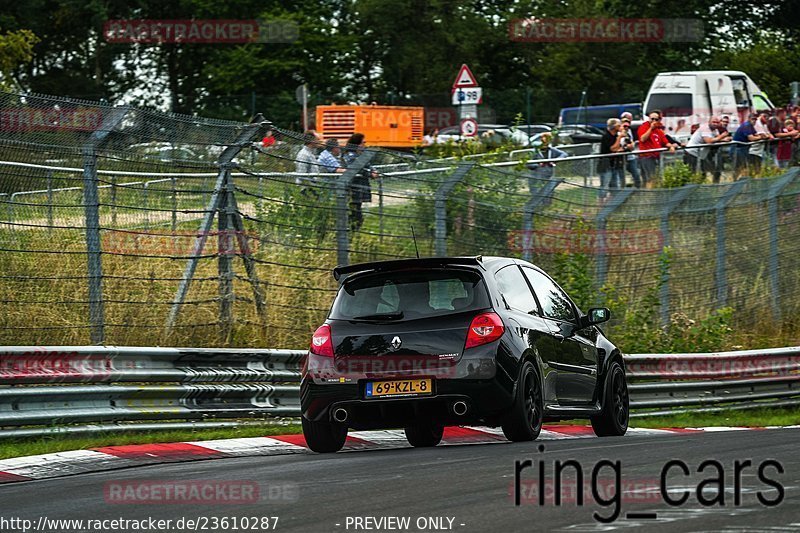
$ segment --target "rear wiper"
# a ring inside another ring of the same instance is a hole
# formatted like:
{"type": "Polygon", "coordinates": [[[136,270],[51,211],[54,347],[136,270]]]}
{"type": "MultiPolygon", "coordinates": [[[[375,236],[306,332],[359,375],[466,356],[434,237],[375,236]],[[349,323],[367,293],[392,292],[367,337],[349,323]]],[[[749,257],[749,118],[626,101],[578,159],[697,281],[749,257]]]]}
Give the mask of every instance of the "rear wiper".
{"type": "Polygon", "coordinates": [[[401,310],[397,312],[385,313],[379,313],[368,315],[354,317],[353,320],[397,320],[401,319],[405,316],[401,310]]]}

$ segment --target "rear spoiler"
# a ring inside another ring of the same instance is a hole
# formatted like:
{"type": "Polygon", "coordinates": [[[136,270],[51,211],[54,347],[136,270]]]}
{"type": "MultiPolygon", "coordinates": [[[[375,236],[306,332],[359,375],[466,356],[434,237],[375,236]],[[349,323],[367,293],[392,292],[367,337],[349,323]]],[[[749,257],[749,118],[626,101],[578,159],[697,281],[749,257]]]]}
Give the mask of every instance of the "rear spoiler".
{"type": "Polygon", "coordinates": [[[483,259],[481,255],[471,257],[439,257],[421,258],[381,261],[342,266],[338,266],[333,269],[333,277],[337,282],[344,276],[356,273],[398,270],[421,267],[422,268],[431,268],[442,267],[450,265],[463,265],[478,266],[485,269],[482,264],[483,259]]]}

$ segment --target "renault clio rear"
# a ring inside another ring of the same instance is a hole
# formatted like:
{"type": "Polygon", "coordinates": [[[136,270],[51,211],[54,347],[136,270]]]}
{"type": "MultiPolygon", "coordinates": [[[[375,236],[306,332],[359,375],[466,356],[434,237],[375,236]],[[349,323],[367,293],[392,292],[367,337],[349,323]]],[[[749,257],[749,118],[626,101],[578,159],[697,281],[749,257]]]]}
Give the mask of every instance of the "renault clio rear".
{"type": "Polygon", "coordinates": [[[334,277],[342,282],[327,320],[315,332],[302,370],[301,404],[304,435],[311,450],[330,453],[342,448],[349,428],[360,430],[402,428],[413,446],[436,446],[446,425],[499,425],[510,440],[531,440],[537,437],[544,419],[590,417],[597,434],[623,434],[627,428],[628,402],[622,357],[595,324],[609,319],[607,308],[592,309],[584,316],[564,292],[541,270],[530,264],[516,259],[471,257],[467,258],[431,258],[367,263],[334,268],[334,277]]]}

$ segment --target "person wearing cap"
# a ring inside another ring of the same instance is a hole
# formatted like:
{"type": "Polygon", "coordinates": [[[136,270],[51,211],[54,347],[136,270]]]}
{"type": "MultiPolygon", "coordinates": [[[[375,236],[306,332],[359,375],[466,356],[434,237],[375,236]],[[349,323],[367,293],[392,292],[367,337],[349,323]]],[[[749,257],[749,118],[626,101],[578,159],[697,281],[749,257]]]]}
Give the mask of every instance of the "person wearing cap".
{"type": "Polygon", "coordinates": [[[322,171],[326,173],[343,173],[345,170],[339,158],[341,151],[338,139],[332,138],[325,141],[325,148],[318,157],[317,162],[322,171]]]}
{"type": "MultiPolygon", "coordinates": [[[[622,146],[623,150],[629,152],[626,158],[626,169],[632,176],[634,187],[641,188],[641,182],[638,163],[638,157],[632,153],[636,147],[634,135],[631,127],[633,115],[629,112],[623,112],[620,117],[622,128],[627,135],[622,141],[622,146]]],[[[622,186],[624,187],[624,176],[622,186]]]]}
{"type": "Polygon", "coordinates": [[[749,147],[748,143],[760,140],[761,136],[755,131],[755,124],[758,118],[757,113],[751,113],[748,117],[748,121],[743,121],[736,131],[733,136],[733,141],[737,143],[734,153],[734,179],[738,179],[743,174],[747,167],[749,147]]]}

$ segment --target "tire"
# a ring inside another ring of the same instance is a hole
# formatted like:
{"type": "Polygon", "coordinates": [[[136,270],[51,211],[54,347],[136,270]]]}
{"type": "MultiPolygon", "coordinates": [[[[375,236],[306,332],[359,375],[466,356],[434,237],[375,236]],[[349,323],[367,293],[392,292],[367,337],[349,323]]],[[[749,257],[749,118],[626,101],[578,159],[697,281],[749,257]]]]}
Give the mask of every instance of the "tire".
{"type": "Polygon", "coordinates": [[[540,379],[531,362],[526,361],[523,366],[517,388],[515,401],[510,412],[502,424],[502,430],[508,440],[518,442],[535,440],[539,435],[542,428],[543,416],[543,397],[540,379]]]}
{"type": "Polygon", "coordinates": [[[333,453],[341,450],[344,445],[347,435],[347,426],[342,424],[326,422],[316,422],[308,420],[304,415],[301,418],[303,433],[306,443],[311,450],[318,453],[333,453]]]}
{"type": "Polygon", "coordinates": [[[607,375],[604,391],[604,401],[602,412],[598,415],[591,417],[591,423],[596,435],[601,437],[612,436],[621,436],[626,433],[629,421],[629,397],[624,370],[618,362],[614,361],[610,365],[607,375]]]}
{"type": "Polygon", "coordinates": [[[409,443],[414,447],[433,447],[439,444],[442,439],[444,427],[434,423],[421,423],[405,427],[404,432],[409,443]]]}

